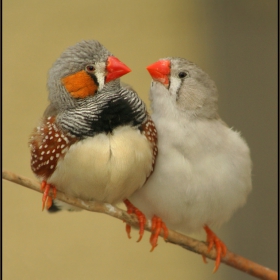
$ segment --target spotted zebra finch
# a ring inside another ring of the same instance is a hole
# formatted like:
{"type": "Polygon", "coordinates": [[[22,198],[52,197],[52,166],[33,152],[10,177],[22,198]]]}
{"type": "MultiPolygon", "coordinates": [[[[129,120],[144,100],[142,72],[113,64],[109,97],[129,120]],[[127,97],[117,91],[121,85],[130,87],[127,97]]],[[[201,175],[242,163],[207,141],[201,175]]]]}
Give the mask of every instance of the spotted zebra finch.
{"type": "MultiPolygon", "coordinates": [[[[157,133],[153,122],[147,112],[144,103],[133,90],[120,84],[119,77],[131,71],[128,67],[111,54],[105,47],[95,40],[81,41],[65,50],[53,65],[49,72],[48,83],[49,99],[50,103],[38,125],[34,130],[29,141],[31,152],[31,169],[41,181],[41,187],[43,191],[43,207],[54,211],[62,208],[70,210],[78,210],[77,208],[55,200],[53,205],[51,190],[55,199],[56,190],[84,200],[95,200],[113,204],[123,201],[130,206],[130,212],[135,212],[127,199],[133,192],[142,187],[146,180],[152,172],[157,152],[157,133]]],[[[144,224],[142,221],[142,233],[144,224]]]]}

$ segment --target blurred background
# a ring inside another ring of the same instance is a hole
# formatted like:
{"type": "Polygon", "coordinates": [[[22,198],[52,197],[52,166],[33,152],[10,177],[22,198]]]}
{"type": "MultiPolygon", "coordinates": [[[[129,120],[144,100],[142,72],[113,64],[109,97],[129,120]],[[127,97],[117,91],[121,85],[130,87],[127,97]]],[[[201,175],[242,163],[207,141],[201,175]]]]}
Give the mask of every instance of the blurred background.
{"type": "MultiPolygon", "coordinates": [[[[109,0],[103,1],[91,0],[67,1],[3,0],[3,168],[34,179],[29,164],[30,156],[27,143],[29,135],[48,103],[46,86],[47,72],[54,62],[67,47],[83,39],[97,39],[134,71],[121,79],[133,86],[149,107],[148,93],[151,79],[144,67],[164,56],[181,56],[193,61],[208,73],[216,83],[219,91],[219,113],[227,124],[240,132],[250,145],[253,164],[253,190],[245,207],[236,212],[231,220],[215,231],[232,251],[272,269],[277,269],[277,119],[277,0],[175,0],[171,1],[155,0],[130,1],[126,0],[109,0]]],[[[200,256],[160,240],[155,252],[150,253],[149,234],[140,243],[136,243],[139,234],[134,230],[130,241],[126,236],[123,223],[106,215],[87,212],[50,214],[41,211],[41,194],[4,180],[3,189],[3,275],[5,280],[22,279],[70,279],[225,279],[229,280],[254,278],[223,264],[216,274],[212,274],[214,263],[210,260],[206,266],[200,256]]],[[[204,234],[197,238],[205,240],[204,234]]]]}

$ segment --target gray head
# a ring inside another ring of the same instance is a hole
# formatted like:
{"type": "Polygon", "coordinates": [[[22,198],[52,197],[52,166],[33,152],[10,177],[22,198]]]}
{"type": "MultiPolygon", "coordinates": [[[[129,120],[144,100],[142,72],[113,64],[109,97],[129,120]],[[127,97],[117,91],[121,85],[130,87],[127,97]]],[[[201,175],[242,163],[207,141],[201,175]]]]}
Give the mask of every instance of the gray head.
{"type": "Polygon", "coordinates": [[[193,63],[183,58],[172,57],[168,57],[159,60],[159,61],[147,67],[154,81],[152,87],[151,95],[153,102],[153,109],[156,110],[165,107],[165,110],[180,111],[190,116],[198,117],[213,118],[217,118],[217,104],[218,96],[215,84],[206,73],[193,63]]]}
{"type": "Polygon", "coordinates": [[[130,69],[113,56],[105,47],[95,40],[90,40],[88,41],[82,41],[66,49],[55,62],[49,72],[48,83],[49,97],[52,107],[59,111],[76,107],[80,99],[91,98],[97,93],[101,91],[106,84],[129,72],[130,69]]]}

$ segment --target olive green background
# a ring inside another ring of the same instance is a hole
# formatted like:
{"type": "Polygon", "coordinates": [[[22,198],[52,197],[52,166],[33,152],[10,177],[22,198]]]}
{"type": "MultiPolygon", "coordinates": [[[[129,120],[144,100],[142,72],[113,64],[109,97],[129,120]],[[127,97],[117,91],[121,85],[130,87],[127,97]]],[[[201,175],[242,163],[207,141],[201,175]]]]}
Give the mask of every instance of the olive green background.
{"type": "MultiPolygon", "coordinates": [[[[237,211],[231,220],[219,229],[214,229],[218,235],[234,252],[273,269],[277,268],[277,57],[277,0],[172,0],[153,0],[149,1],[113,0],[102,1],[92,0],[67,1],[3,0],[3,168],[34,179],[29,164],[28,137],[48,103],[46,85],[47,73],[52,64],[67,47],[83,39],[97,39],[133,70],[121,80],[133,86],[149,107],[148,93],[151,79],[144,67],[164,56],[181,56],[195,62],[215,80],[219,91],[219,112],[228,125],[241,132],[250,146],[253,160],[253,190],[245,207],[237,211]]],[[[147,231],[141,243],[135,243],[139,235],[134,230],[130,241],[126,236],[123,223],[113,218],[91,212],[49,214],[41,211],[41,194],[4,180],[3,187],[3,274],[5,280],[24,279],[154,279],[225,279],[233,280],[254,278],[222,264],[217,274],[211,274],[214,264],[211,260],[206,266],[200,256],[160,240],[154,252],[150,254],[149,235],[147,231]]],[[[202,234],[197,237],[204,240],[206,236],[202,234]]]]}

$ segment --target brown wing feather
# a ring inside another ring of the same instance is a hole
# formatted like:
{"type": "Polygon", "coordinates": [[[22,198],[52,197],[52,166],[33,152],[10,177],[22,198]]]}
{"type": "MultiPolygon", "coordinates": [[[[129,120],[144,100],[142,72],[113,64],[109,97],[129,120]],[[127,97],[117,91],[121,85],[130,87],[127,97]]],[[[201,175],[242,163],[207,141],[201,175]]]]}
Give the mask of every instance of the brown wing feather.
{"type": "MultiPolygon", "coordinates": [[[[152,144],[153,154],[153,160],[152,167],[154,171],[154,166],[155,164],[158,151],[157,144],[157,131],[154,123],[150,116],[148,114],[148,118],[147,120],[142,126],[142,132],[146,137],[151,144],[152,144]]],[[[151,174],[153,172],[152,170],[151,174]]]]}
{"type": "Polygon", "coordinates": [[[55,169],[59,158],[64,157],[65,153],[73,143],[75,143],[78,139],[65,133],[58,129],[57,125],[55,123],[55,117],[54,116],[43,119],[41,125],[34,129],[29,141],[30,146],[31,150],[31,168],[34,173],[39,177],[46,179],[51,176],[55,169]]]}

